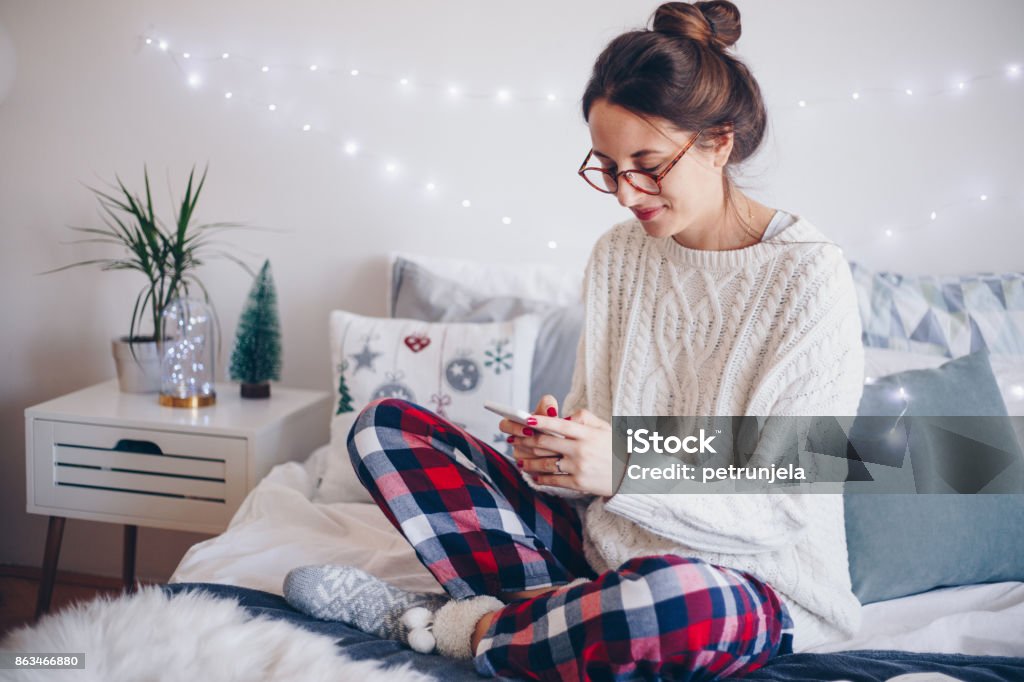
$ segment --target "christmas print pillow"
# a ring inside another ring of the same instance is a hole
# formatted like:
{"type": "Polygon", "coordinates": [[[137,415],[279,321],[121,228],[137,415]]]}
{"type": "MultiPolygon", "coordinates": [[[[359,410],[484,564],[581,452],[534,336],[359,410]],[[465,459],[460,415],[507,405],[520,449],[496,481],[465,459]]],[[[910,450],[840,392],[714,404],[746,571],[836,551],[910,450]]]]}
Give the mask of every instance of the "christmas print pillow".
{"type": "Polygon", "coordinates": [[[375,318],[334,310],[329,319],[334,394],[330,457],[313,498],[315,502],[373,502],[356,476],[347,449],[347,436],[360,411],[371,401],[385,397],[402,398],[432,411],[502,452],[512,455],[505,435],[497,429],[500,418],[483,407],[488,400],[528,410],[533,355],[541,318],[531,313],[507,321],[486,323],[433,323],[410,319],[375,318]]]}

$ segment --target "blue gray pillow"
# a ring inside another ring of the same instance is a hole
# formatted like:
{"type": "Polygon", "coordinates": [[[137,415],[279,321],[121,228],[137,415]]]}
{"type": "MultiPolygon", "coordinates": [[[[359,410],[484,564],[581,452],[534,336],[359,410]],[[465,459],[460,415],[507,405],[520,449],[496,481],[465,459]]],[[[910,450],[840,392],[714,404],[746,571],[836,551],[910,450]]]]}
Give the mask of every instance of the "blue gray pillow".
{"type": "MultiPolygon", "coordinates": [[[[847,493],[844,497],[846,530],[851,580],[854,593],[863,604],[919,593],[939,587],[1024,579],[1024,494],[877,494],[847,493]]],[[[1003,475],[1020,479],[1024,466],[1018,443],[985,350],[951,360],[934,369],[911,370],[882,377],[865,386],[857,416],[897,416],[902,412],[913,417],[942,416],[985,416],[985,443],[1016,458],[1003,475]],[[908,400],[898,399],[901,386],[908,400]]],[[[984,445],[965,446],[965,441],[955,439],[914,441],[912,436],[909,451],[916,475],[936,470],[936,463],[980,455],[984,445]]],[[[849,440],[860,453],[872,446],[863,430],[858,434],[855,420],[849,440]]]]}
{"type": "Polygon", "coordinates": [[[534,313],[542,315],[531,374],[530,406],[517,406],[531,411],[545,394],[552,394],[561,402],[569,392],[584,318],[583,303],[567,306],[514,296],[483,296],[454,280],[440,276],[413,262],[397,256],[393,266],[392,275],[391,308],[393,317],[415,319],[432,322],[482,322],[505,321],[524,314],[534,313]]]}

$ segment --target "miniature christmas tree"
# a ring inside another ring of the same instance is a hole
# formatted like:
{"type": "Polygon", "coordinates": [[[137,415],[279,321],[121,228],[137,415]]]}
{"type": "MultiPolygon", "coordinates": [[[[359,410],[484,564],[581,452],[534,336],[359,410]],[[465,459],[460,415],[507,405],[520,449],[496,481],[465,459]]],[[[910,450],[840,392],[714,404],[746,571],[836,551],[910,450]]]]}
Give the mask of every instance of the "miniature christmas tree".
{"type": "Polygon", "coordinates": [[[265,398],[270,396],[270,380],[280,380],[280,337],[276,290],[270,270],[270,263],[267,259],[255,279],[239,321],[230,369],[231,380],[241,382],[241,397],[246,398],[265,398]]]}
{"type": "Polygon", "coordinates": [[[347,361],[342,363],[338,388],[339,396],[339,400],[336,415],[348,412],[354,411],[351,395],[345,379],[344,372],[348,367],[347,361]]]}

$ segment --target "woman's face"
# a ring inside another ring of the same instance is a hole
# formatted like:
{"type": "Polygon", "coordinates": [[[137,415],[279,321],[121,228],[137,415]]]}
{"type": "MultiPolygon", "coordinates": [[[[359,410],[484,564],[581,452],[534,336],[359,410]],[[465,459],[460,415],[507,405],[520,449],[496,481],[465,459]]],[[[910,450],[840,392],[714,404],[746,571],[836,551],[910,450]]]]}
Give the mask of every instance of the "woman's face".
{"type": "MultiPolygon", "coordinates": [[[[619,203],[633,211],[649,235],[656,237],[669,237],[688,229],[712,229],[720,218],[723,197],[722,182],[722,168],[732,147],[731,133],[727,144],[715,152],[700,151],[695,142],[661,181],[661,195],[651,195],[641,192],[620,177],[616,194],[619,203]]],[[[589,122],[594,154],[588,165],[600,165],[614,172],[630,169],[647,170],[655,174],[660,173],[688,143],[697,131],[679,131],[667,120],[656,118],[649,121],[604,99],[599,99],[590,107],[589,122]]]]}

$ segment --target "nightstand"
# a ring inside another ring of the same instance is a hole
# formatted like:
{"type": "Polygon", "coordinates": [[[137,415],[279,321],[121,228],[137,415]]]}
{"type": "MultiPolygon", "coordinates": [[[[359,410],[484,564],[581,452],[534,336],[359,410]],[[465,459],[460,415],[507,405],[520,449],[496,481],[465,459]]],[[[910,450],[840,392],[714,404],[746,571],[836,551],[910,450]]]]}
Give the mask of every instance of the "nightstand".
{"type": "Polygon", "coordinates": [[[237,384],[224,383],[213,406],[198,408],[161,407],[156,393],[144,394],[122,393],[116,378],[25,409],[27,512],[50,516],[36,617],[48,611],[66,518],[77,518],[125,525],[122,575],[126,588],[134,589],[136,527],[142,526],[216,534],[223,531],[248,492],[278,463],[302,459],[329,440],[330,393],[273,386],[269,399],[240,399],[237,384]]]}

